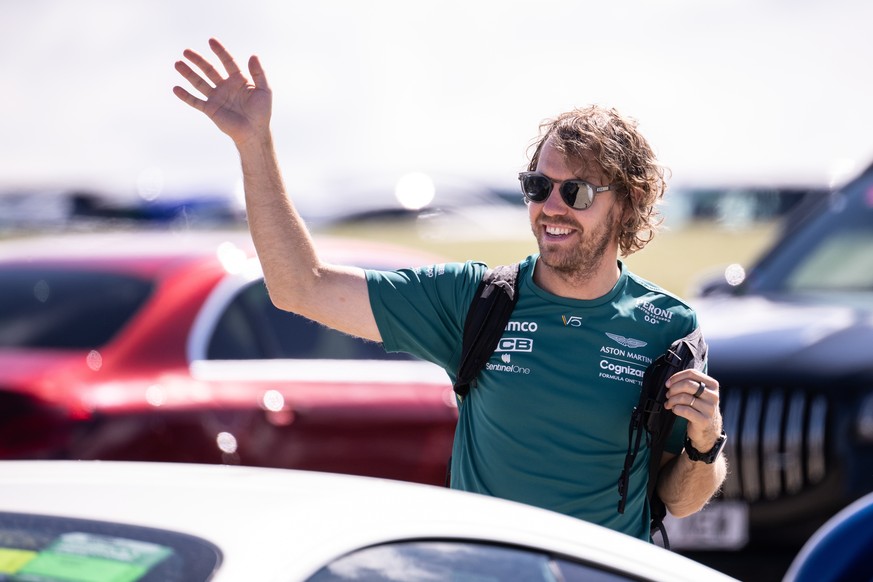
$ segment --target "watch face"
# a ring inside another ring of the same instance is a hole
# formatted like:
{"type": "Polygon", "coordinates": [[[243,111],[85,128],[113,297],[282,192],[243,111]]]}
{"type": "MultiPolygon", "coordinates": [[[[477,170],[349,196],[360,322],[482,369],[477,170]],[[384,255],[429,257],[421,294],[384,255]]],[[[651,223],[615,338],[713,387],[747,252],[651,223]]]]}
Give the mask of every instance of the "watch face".
{"type": "Polygon", "coordinates": [[[723,450],[726,443],[727,437],[723,430],[719,439],[718,439],[714,448],[714,458],[716,458],[723,450]]]}

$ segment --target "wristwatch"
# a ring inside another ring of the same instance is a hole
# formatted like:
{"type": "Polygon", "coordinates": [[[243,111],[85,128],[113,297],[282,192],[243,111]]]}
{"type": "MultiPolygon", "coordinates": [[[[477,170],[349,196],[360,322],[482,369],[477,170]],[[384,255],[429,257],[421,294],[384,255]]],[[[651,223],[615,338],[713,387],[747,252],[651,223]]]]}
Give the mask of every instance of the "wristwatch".
{"type": "Polygon", "coordinates": [[[684,443],[685,452],[691,461],[700,462],[707,464],[712,464],[717,458],[722,451],[725,445],[727,437],[725,432],[722,428],[721,434],[709,451],[703,453],[697,450],[692,444],[686,432],[684,443]]]}

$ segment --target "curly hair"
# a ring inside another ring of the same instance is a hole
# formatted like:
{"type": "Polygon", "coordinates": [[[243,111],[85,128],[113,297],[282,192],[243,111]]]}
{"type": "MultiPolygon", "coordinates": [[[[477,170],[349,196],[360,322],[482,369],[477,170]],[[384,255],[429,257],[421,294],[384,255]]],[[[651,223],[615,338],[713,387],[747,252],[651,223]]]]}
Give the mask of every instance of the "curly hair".
{"type": "Polygon", "coordinates": [[[540,135],[531,146],[534,150],[528,169],[532,171],[536,169],[543,146],[547,142],[568,160],[597,161],[622,202],[623,212],[618,240],[622,256],[627,256],[645,247],[654,237],[662,222],[657,206],[667,188],[665,176],[667,170],[658,163],[648,141],[638,132],[636,120],[622,116],[616,110],[593,106],[575,109],[540,124],[540,135]]]}

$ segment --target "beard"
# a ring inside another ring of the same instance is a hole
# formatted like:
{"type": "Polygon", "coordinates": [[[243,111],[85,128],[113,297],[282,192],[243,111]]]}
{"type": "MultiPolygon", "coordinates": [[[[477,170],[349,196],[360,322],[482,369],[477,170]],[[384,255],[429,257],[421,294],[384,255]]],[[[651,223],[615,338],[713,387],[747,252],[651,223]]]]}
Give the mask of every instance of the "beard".
{"type": "Polygon", "coordinates": [[[606,252],[615,239],[616,218],[614,208],[611,208],[604,220],[600,222],[589,232],[582,229],[579,224],[566,225],[578,230],[582,240],[581,244],[571,247],[564,245],[545,241],[543,229],[534,227],[534,234],[537,241],[541,261],[544,265],[569,283],[580,283],[590,280],[598,271],[605,257],[606,252]]]}

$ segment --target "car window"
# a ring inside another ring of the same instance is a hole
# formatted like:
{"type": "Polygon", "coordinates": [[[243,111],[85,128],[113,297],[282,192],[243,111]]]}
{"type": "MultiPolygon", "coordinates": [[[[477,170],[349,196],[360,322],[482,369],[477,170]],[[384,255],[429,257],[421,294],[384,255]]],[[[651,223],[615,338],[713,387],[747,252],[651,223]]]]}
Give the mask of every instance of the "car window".
{"type": "Polygon", "coordinates": [[[222,560],[221,551],[210,542],[190,535],[164,530],[108,522],[52,516],[9,513],[0,513],[0,580],[30,580],[44,582],[84,581],[95,582],[204,582],[212,577],[222,560]]]}
{"type": "Polygon", "coordinates": [[[802,224],[787,232],[776,248],[751,272],[748,284],[749,290],[797,293],[827,291],[838,292],[873,292],[873,186],[863,180],[848,187],[847,191],[822,201],[802,224]]]}
{"type": "Polygon", "coordinates": [[[857,291],[873,291],[873,221],[867,229],[858,228],[833,231],[829,237],[819,242],[786,278],[785,286],[787,291],[824,290],[857,291]]]}
{"type": "Polygon", "coordinates": [[[63,269],[16,267],[9,266],[0,272],[0,347],[59,349],[85,349],[98,347],[108,342],[138,310],[150,295],[153,287],[150,281],[116,273],[63,269]]]}
{"type": "Polygon", "coordinates": [[[528,549],[487,543],[462,541],[405,541],[369,547],[348,554],[325,566],[306,582],[337,582],[360,581],[374,582],[427,581],[443,581],[496,582],[500,581],[523,582],[613,582],[638,580],[598,566],[563,559],[555,560],[548,554],[528,549]]]}
{"type": "Polygon", "coordinates": [[[277,309],[269,299],[263,280],[258,280],[243,287],[222,313],[208,342],[207,360],[266,359],[284,358],[299,359],[413,359],[411,355],[400,353],[387,353],[380,344],[363,340],[326,327],[300,316],[277,309]]]}

